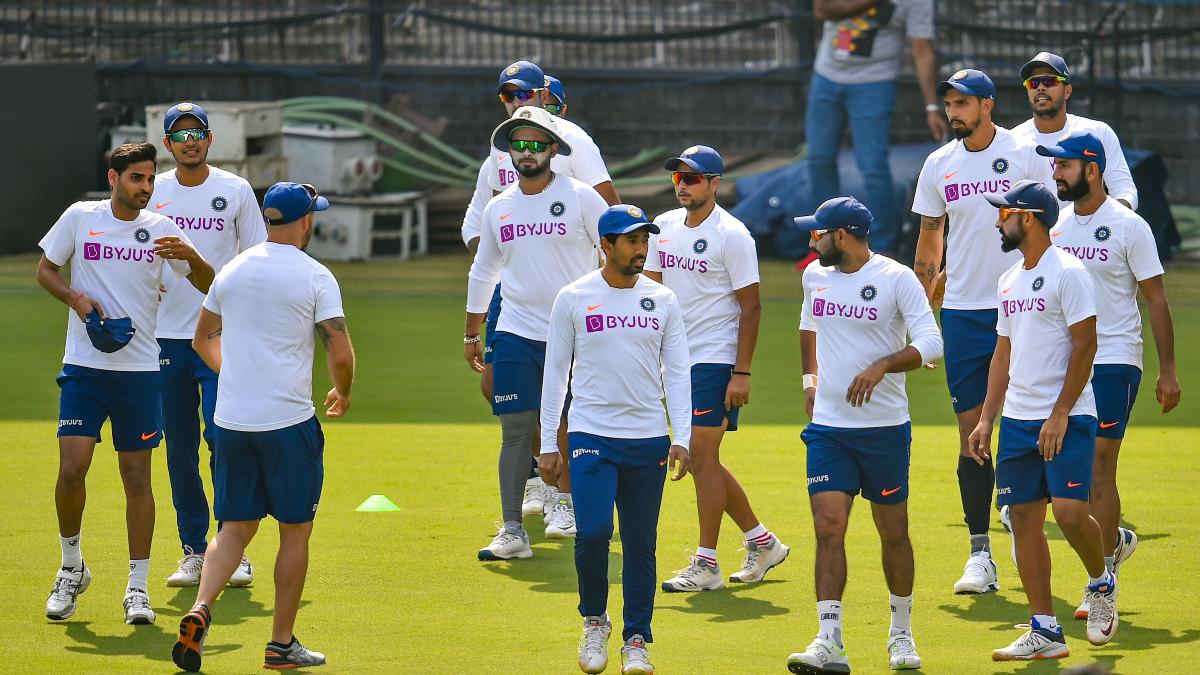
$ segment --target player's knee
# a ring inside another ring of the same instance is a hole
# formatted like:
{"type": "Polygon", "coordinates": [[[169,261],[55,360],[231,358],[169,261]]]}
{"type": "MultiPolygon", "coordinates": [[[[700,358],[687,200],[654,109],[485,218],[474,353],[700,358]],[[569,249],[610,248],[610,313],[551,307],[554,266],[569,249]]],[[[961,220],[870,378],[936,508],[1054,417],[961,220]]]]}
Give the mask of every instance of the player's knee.
{"type": "Polygon", "coordinates": [[[67,489],[71,490],[82,489],[85,485],[88,468],[87,464],[80,462],[64,461],[60,463],[58,480],[60,484],[67,489]]]}
{"type": "Polygon", "coordinates": [[[847,523],[846,519],[838,515],[816,512],[814,514],[814,529],[816,537],[819,543],[835,543],[843,539],[846,529],[847,523]]]}
{"type": "Polygon", "coordinates": [[[1090,517],[1088,503],[1077,500],[1055,500],[1052,506],[1053,514],[1056,522],[1063,531],[1074,531],[1082,528],[1090,517]]]}
{"type": "Polygon", "coordinates": [[[577,521],[577,526],[576,545],[593,546],[600,545],[607,546],[611,540],[614,532],[613,524],[605,525],[601,523],[588,523],[577,521]]]}

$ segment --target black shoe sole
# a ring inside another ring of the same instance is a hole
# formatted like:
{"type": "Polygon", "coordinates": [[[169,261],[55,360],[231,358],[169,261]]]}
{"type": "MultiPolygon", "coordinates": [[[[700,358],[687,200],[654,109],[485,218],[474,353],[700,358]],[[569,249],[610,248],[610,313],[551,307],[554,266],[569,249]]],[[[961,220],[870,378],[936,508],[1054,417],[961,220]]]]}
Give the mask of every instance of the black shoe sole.
{"type": "Polygon", "coordinates": [[[797,675],[820,675],[830,673],[849,674],[851,671],[848,666],[837,666],[831,669],[815,667],[806,664],[798,663],[788,663],[788,670],[797,675]]]}

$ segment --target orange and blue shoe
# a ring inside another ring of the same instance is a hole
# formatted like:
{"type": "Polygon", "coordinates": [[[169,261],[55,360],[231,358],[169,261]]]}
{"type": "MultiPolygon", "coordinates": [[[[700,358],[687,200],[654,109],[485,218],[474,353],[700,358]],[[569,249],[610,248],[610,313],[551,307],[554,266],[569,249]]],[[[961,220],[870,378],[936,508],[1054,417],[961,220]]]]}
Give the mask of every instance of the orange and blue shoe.
{"type": "Polygon", "coordinates": [[[175,664],[181,669],[188,672],[196,672],[200,670],[204,641],[210,625],[211,617],[209,608],[203,604],[197,604],[181,619],[178,639],[172,650],[172,657],[175,664]]]}

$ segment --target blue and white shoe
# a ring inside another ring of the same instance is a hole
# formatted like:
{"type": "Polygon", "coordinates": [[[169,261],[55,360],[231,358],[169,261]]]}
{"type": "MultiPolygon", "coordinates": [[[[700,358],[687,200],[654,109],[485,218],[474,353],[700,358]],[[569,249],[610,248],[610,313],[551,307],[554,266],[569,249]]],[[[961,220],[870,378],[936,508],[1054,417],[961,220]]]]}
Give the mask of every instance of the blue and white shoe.
{"type": "Polygon", "coordinates": [[[1004,529],[1010,538],[1011,546],[1011,555],[1014,565],[1018,565],[1016,543],[1011,521],[1009,505],[1001,506],[1000,513],[1000,520],[1004,529]]]}
{"type": "Polygon", "coordinates": [[[1108,643],[1116,633],[1119,623],[1116,605],[1118,588],[1116,574],[1110,574],[1110,580],[1088,587],[1086,591],[1086,598],[1088,605],[1087,627],[1086,631],[1087,639],[1094,645],[1102,645],[1108,643]]]}
{"type": "Polygon", "coordinates": [[[1122,563],[1132,556],[1138,544],[1138,539],[1136,533],[1130,530],[1123,528],[1118,528],[1118,542],[1114,552],[1113,575],[1119,574],[1119,568],[1122,563]]]}
{"type": "Polygon", "coordinates": [[[1036,620],[1031,619],[1031,623],[1028,627],[1028,631],[1007,647],[993,650],[992,655],[992,661],[1015,661],[1053,659],[1063,658],[1069,655],[1069,650],[1061,626],[1058,626],[1053,630],[1040,627],[1036,620]]]}

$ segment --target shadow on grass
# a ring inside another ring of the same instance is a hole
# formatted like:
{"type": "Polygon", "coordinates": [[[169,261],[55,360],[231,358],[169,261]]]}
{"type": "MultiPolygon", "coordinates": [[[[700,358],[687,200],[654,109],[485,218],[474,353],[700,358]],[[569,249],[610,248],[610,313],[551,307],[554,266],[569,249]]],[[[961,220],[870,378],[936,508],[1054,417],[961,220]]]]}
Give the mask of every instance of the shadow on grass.
{"type": "MultiPolygon", "coordinates": [[[[662,612],[666,611],[708,616],[710,622],[719,623],[754,620],[769,616],[776,616],[791,613],[792,609],[774,604],[770,601],[743,594],[761,587],[784,583],[783,581],[765,580],[751,585],[731,585],[722,590],[689,593],[685,597],[686,606],[666,606],[656,605],[656,611],[662,612]]],[[[665,594],[660,591],[660,600],[665,594]]]]}
{"type": "MultiPolygon", "coordinates": [[[[528,585],[529,590],[550,593],[578,593],[578,584],[574,561],[574,539],[548,540],[533,534],[531,544],[534,554],[532,558],[503,561],[479,561],[479,565],[488,572],[505,576],[528,585]]],[[[619,583],[623,560],[619,552],[610,549],[609,560],[609,583],[619,583]]]]}
{"type": "MultiPolygon", "coordinates": [[[[106,635],[97,634],[91,628],[91,622],[64,622],[66,636],[75,643],[65,647],[69,651],[89,655],[126,657],[133,656],[140,656],[150,660],[171,662],[171,649],[177,637],[173,622],[163,622],[163,617],[159,617],[159,623],[168,623],[170,629],[161,625],[145,626],[122,626],[128,630],[106,635]]],[[[216,643],[209,641],[204,646],[205,654],[217,654],[237,650],[243,646],[239,643],[216,643]]]]}

